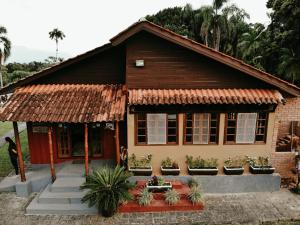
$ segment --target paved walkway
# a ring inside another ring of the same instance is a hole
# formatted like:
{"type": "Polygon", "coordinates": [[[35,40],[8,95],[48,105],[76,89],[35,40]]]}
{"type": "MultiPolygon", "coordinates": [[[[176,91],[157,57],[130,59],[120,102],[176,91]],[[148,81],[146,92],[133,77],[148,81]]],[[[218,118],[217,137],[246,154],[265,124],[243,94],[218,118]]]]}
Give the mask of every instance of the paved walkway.
{"type": "MultiPolygon", "coordinates": [[[[5,144],[5,137],[9,137],[12,138],[14,137],[14,133],[13,129],[11,130],[3,135],[4,136],[0,137],[0,147],[5,144]]],[[[19,123],[18,125],[19,133],[26,129],[26,123],[19,123]]]]}
{"type": "Polygon", "coordinates": [[[17,197],[12,193],[0,193],[0,224],[7,225],[32,225],[58,225],[56,224],[65,225],[70,224],[83,225],[94,224],[92,225],[103,224],[117,225],[138,224],[176,224],[180,225],[195,224],[261,224],[265,222],[269,225],[278,224],[284,225],[293,224],[293,225],[300,224],[300,196],[292,194],[288,190],[284,189],[280,191],[271,193],[254,193],[232,194],[217,194],[205,195],[205,203],[206,209],[202,212],[186,213],[188,212],[154,213],[144,213],[118,214],[111,218],[107,219],[100,216],[59,216],[55,215],[43,216],[25,216],[23,212],[31,199],[17,197]],[[292,220],[299,220],[295,222],[286,222],[292,220]]]}

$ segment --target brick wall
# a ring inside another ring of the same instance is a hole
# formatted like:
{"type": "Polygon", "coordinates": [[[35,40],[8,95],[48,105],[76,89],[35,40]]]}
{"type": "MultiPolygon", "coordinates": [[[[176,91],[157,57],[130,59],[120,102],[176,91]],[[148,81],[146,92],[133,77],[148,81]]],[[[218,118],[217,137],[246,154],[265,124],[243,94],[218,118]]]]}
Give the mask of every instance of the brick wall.
{"type": "Polygon", "coordinates": [[[282,177],[287,178],[285,177],[290,177],[293,175],[291,171],[291,170],[294,166],[294,155],[296,154],[289,152],[276,152],[276,143],[279,130],[281,123],[283,124],[287,124],[287,122],[296,121],[300,121],[300,98],[286,98],[287,101],[285,105],[279,104],[275,112],[275,119],[274,130],[272,140],[272,148],[273,152],[271,155],[271,159],[272,165],[276,168],[277,172],[281,174],[282,177]]]}

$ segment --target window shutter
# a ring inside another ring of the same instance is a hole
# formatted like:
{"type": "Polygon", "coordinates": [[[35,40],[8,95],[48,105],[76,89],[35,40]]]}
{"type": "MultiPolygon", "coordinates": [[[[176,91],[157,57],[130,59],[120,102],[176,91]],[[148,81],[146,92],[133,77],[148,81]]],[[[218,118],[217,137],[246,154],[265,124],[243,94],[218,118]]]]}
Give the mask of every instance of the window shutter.
{"type": "Polygon", "coordinates": [[[256,122],[257,118],[257,113],[238,113],[237,127],[236,136],[236,143],[254,143],[255,141],[256,122]]]}
{"type": "Polygon", "coordinates": [[[193,139],[193,144],[208,144],[209,140],[209,117],[210,117],[208,113],[196,113],[194,114],[193,139]]]}
{"type": "Polygon", "coordinates": [[[147,114],[147,128],[148,140],[148,144],[166,144],[166,114],[147,114]]]}

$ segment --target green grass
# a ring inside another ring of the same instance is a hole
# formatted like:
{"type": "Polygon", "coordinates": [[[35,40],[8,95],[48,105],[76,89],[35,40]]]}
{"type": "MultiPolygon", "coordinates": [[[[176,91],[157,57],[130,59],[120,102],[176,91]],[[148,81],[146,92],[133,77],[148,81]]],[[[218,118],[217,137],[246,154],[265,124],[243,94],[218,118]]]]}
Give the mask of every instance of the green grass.
{"type": "MultiPolygon", "coordinates": [[[[8,144],[4,144],[4,145],[0,147],[0,177],[3,177],[9,174],[9,173],[13,168],[11,164],[7,149],[8,148],[8,144]]],[[[24,160],[25,159],[29,156],[28,145],[27,133],[25,129],[24,131],[20,133],[20,137],[21,147],[23,155],[24,160]]]]}
{"type": "Polygon", "coordinates": [[[0,136],[1,138],[4,134],[13,129],[12,122],[0,122],[0,136]]]}

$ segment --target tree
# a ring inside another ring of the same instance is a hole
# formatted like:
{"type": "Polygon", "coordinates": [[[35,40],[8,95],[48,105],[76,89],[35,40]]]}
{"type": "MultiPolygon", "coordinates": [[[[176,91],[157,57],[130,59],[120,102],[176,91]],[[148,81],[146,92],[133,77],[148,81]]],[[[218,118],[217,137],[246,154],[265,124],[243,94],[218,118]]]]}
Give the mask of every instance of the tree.
{"type": "Polygon", "coordinates": [[[58,56],[58,43],[59,39],[62,40],[66,37],[64,33],[57,28],[56,28],[54,29],[53,30],[49,32],[49,37],[52,41],[54,38],[56,45],[56,58],[55,58],[57,62],[58,56]]]}
{"type": "Polygon", "coordinates": [[[2,62],[5,62],[8,57],[9,57],[11,48],[11,43],[9,39],[8,39],[6,35],[7,35],[7,31],[5,27],[1,26],[0,27],[0,88],[4,87],[3,86],[3,79],[1,71],[2,66],[2,62]]]}

